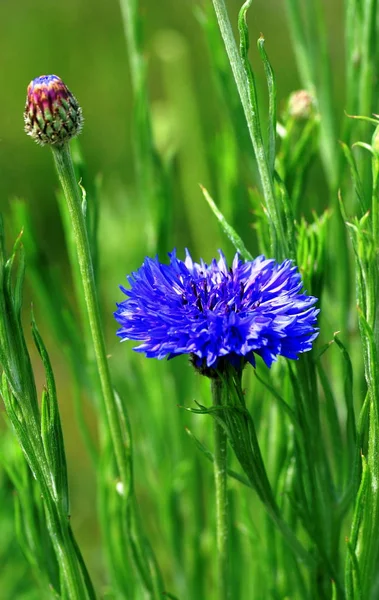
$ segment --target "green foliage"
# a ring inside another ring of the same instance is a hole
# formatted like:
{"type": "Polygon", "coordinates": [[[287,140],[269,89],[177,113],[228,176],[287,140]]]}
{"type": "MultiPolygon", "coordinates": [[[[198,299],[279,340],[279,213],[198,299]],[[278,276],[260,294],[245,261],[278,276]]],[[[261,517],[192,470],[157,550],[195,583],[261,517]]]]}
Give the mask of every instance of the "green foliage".
{"type": "Polygon", "coordinates": [[[25,496],[29,474],[22,476],[24,465],[21,460],[11,475],[20,499],[16,503],[16,525],[24,552],[37,572],[42,574],[54,592],[63,596],[93,598],[94,592],[78,547],[75,542],[69,522],[69,505],[65,454],[53,374],[47,352],[33,318],[32,327],[35,342],[41,356],[46,376],[46,386],[43,392],[40,413],[34,376],[24,337],[21,321],[22,296],[24,272],[24,257],[21,245],[21,236],[17,239],[10,258],[6,259],[2,221],[0,227],[0,274],[1,290],[0,296],[1,316],[0,320],[1,340],[0,353],[2,368],[1,394],[9,420],[43,498],[43,516],[34,520],[34,512],[41,513],[40,502],[35,494],[35,483],[29,484],[29,495],[25,496]],[[50,538],[50,544],[54,549],[58,566],[59,580],[54,581],[44,564],[47,553],[43,535],[39,536],[37,522],[42,520],[42,528],[46,529],[50,538]],[[18,265],[15,263],[18,250],[20,254],[18,265]]]}

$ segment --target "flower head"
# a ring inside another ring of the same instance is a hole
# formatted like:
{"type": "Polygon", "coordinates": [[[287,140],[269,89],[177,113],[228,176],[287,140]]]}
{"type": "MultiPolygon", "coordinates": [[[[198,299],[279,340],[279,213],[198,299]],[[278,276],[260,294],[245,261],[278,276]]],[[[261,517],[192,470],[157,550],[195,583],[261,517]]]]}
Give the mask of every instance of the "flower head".
{"type": "Polygon", "coordinates": [[[307,120],[315,115],[315,99],[309,91],[305,90],[299,90],[292,93],[289,98],[288,103],[288,114],[296,120],[307,120]]]}
{"type": "Polygon", "coordinates": [[[54,75],[39,76],[28,85],[26,104],[24,113],[25,131],[39,144],[61,145],[80,133],[83,122],[82,111],[77,101],[68,88],[58,76],[54,75]]]}
{"type": "Polygon", "coordinates": [[[301,293],[302,281],[297,269],[289,259],[280,264],[261,255],[252,261],[244,262],[236,255],[230,269],[222,252],[218,261],[214,260],[208,265],[203,262],[194,263],[187,250],[185,261],[177,259],[175,251],[170,254],[170,265],[162,264],[157,259],[146,258],[141,268],[127,277],[131,289],[120,288],[128,298],[117,305],[115,317],[120,325],[117,335],[124,340],[136,340],[143,343],[134,350],[159,359],[188,353],[192,355],[195,365],[200,368],[216,368],[222,359],[241,369],[247,361],[255,366],[255,354],[260,355],[268,367],[281,355],[291,359],[297,359],[299,354],[311,350],[313,340],[317,337],[316,318],[319,311],[314,308],[317,298],[301,293]]]}

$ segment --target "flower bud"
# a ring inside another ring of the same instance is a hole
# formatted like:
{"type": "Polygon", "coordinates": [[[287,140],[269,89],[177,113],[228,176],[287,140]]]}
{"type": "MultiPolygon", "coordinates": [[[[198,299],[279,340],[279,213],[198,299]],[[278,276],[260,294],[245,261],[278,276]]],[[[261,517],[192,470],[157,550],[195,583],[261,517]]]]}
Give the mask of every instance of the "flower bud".
{"type": "Polygon", "coordinates": [[[288,103],[288,115],[296,120],[307,120],[314,114],[315,110],[315,99],[308,91],[304,90],[299,90],[292,93],[289,98],[288,103]]]}
{"type": "Polygon", "coordinates": [[[76,99],[60,78],[54,75],[36,77],[28,86],[26,104],[24,114],[25,130],[38,144],[62,145],[80,133],[83,122],[82,111],[76,99]]]}

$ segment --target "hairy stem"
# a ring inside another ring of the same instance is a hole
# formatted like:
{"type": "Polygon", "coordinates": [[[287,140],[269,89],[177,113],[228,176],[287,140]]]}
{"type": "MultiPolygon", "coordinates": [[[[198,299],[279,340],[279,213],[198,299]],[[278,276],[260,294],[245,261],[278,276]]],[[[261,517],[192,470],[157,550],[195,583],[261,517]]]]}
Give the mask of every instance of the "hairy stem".
{"type": "MultiPolygon", "coordinates": [[[[228,515],[227,488],[227,437],[223,428],[215,418],[214,420],[214,441],[215,445],[214,454],[214,473],[216,496],[217,545],[218,557],[218,574],[217,578],[218,594],[218,600],[225,600],[229,597],[228,592],[228,515]]],[[[214,406],[220,406],[222,403],[222,390],[223,386],[222,381],[218,379],[214,379],[211,384],[213,401],[214,406]]]]}
{"type": "Polygon", "coordinates": [[[61,147],[52,147],[53,154],[60,182],[62,186],[69,210],[77,248],[77,255],[82,281],[85,300],[101,387],[104,407],[109,426],[118,469],[121,480],[127,486],[127,473],[123,447],[121,427],[118,418],[116,403],[112,386],[101,323],[100,313],[95,284],[92,261],[79,188],[76,181],[70,150],[67,143],[61,147]]]}

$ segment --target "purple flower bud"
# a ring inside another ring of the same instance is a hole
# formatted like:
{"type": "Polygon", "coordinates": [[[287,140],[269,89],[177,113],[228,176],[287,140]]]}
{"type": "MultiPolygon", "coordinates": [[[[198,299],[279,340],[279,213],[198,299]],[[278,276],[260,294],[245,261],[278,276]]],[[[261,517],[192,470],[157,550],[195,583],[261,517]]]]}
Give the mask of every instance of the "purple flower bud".
{"type": "Polygon", "coordinates": [[[76,99],[60,78],[54,75],[36,77],[28,86],[26,104],[24,114],[25,130],[38,144],[62,145],[81,132],[83,121],[82,111],[76,99]]]}

